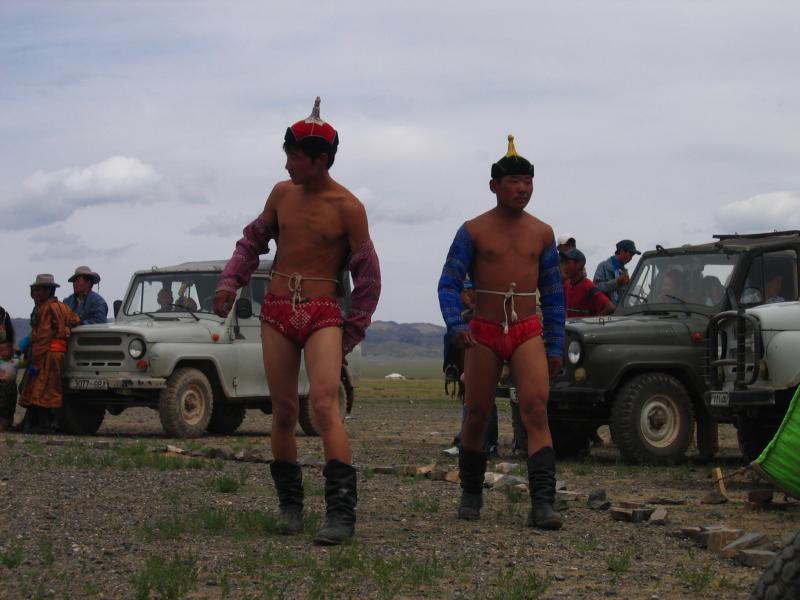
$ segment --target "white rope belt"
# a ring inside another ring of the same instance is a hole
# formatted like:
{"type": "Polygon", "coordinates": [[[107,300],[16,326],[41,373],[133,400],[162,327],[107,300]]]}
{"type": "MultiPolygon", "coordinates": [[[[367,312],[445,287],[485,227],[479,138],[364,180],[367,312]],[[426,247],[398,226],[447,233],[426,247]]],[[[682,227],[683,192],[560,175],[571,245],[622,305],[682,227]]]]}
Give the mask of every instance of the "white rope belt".
{"type": "Polygon", "coordinates": [[[303,276],[299,273],[295,272],[290,274],[286,274],[272,270],[268,278],[272,279],[273,275],[278,275],[287,279],[288,281],[288,288],[292,295],[292,307],[293,311],[296,310],[297,305],[303,300],[301,293],[303,281],[325,281],[339,284],[339,280],[337,279],[318,277],[309,277],[303,276]]]}
{"type": "Polygon", "coordinates": [[[518,316],[515,310],[514,299],[515,296],[536,296],[538,292],[531,292],[525,293],[516,291],[516,282],[511,282],[508,292],[503,292],[491,290],[476,289],[476,293],[482,293],[503,296],[504,298],[503,305],[504,315],[503,330],[504,334],[508,334],[509,322],[516,322],[518,320],[518,316]],[[510,299],[511,320],[509,321],[508,309],[509,301],[510,299]]]}

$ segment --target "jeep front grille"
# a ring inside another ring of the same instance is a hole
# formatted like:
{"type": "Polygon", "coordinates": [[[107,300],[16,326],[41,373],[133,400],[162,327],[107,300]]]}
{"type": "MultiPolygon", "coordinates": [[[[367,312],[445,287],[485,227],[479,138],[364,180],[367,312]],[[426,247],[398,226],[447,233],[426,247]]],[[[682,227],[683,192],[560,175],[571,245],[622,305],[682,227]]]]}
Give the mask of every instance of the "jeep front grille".
{"type": "Polygon", "coordinates": [[[77,351],[74,353],[75,365],[85,367],[117,367],[122,366],[125,356],[124,352],[120,351],[77,351]]]}
{"type": "Polygon", "coordinates": [[[77,345],[82,346],[116,346],[118,347],[122,345],[122,339],[118,336],[82,336],[77,336],[77,345]]]}

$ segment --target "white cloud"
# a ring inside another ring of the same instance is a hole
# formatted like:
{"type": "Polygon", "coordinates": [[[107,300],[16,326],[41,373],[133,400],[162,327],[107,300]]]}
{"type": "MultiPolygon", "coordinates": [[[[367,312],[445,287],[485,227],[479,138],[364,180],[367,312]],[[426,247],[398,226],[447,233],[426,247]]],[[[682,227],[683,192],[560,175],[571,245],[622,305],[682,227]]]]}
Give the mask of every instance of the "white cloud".
{"type": "Polygon", "coordinates": [[[132,243],[118,245],[107,248],[89,247],[81,235],[70,233],[60,226],[53,226],[36,232],[29,237],[28,241],[33,244],[40,245],[30,253],[30,259],[37,262],[52,261],[55,256],[60,260],[69,259],[84,260],[88,257],[101,258],[113,258],[120,255],[132,247],[132,243]]]}
{"type": "Polygon", "coordinates": [[[103,161],[86,167],[69,167],[47,172],[38,170],[23,181],[21,194],[4,207],[10,216],[0,222],[0,229],[35,228],[64,220],[81,208],[93,206],[155,199],[158,185],[162,178],[155,168],[134,157],[113,156],[103,161]]]}
{"type": "Polygon", "coordinates": [[[719,208],[715,213],[715,218],[719,226],[723,228],[726,233],[746,233],[793,229],[800,229],[800,192],[777,191],[758,195],[742,200],[734,201],[719,208]]]}

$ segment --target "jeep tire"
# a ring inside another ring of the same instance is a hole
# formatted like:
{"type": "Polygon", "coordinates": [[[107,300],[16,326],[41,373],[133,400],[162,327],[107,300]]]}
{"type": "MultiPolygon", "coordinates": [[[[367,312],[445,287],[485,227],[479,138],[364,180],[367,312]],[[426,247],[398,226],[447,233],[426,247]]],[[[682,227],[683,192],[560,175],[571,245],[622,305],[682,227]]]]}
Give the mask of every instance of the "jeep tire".
{"type": "Polygon", "coordinates": [[[224,400],[215,400],[210,420],[207,429],[208,433],[223,435],[231,434],[237,430],[242,423],[246,415],[246,407],[239,404],[231,404],[224,400]]]}
{"type": "Polygon", "coordinates": [[[199,370],[192,368],[180,368],[175,371],[169,379],[166,388],[162,390],[159,396],[159,404],[158,408],[161,423],[164,430],[169,437],[192,438],[203,436],[209,424],[213,410],[213,395],[211,386],[206,376],[199,370]]]}
{"type": "Polygon", "coordinates": [[[793,598],[800,598],[800,530],[798,530],[788,541],[777,555],[771,561],[758,580],[748,600],[781,600],[793,598]]]}
{"type": "Polygon", "coordinates": [[[61,407],[55,410],[56,417],[59,428],[66,433],[78,435],[90,435],[95,434],[103,422],[105,414],[105,408],[102,406],[81,402],[77,397],[65,395],[61,407]]]}
{"type": "MultiPolygon", "coordinates": [[[[309,397],[306,395],[299,398],[299,423],[302,430],[307,436],[319,436],[319,432],[309,397]]],[[[343,382],[340,382],[338,392],[338,403],[341,420],[344,421],[347,411],[347,393],[343,382]]]]}
{"type": "Polygon", "coordinates": [[[693,409],[687,390],[679,380],[668,374],[655,372],[641,374],[633,377],[620,388],[612,409],[611,430],[612,437],[625,462],[659,464],[675,462],[683,458],[691,441],[693,430],[693,409]]]}

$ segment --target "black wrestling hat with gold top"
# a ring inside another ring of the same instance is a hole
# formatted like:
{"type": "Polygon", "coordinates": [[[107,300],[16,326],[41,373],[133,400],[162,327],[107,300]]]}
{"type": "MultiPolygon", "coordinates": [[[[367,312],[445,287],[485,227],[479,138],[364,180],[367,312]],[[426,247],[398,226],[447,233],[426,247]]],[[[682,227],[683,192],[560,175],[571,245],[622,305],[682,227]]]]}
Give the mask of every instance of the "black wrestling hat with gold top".
{"type": "Polygon", "coordinates": [[[492,165],[491,170],[491,178],[497,180],[509,175],[522,175],[534,177],[534,165],[517,153],[514,143],[514,135],[508,134],[508,150],[505,156],[492,165]]]}

